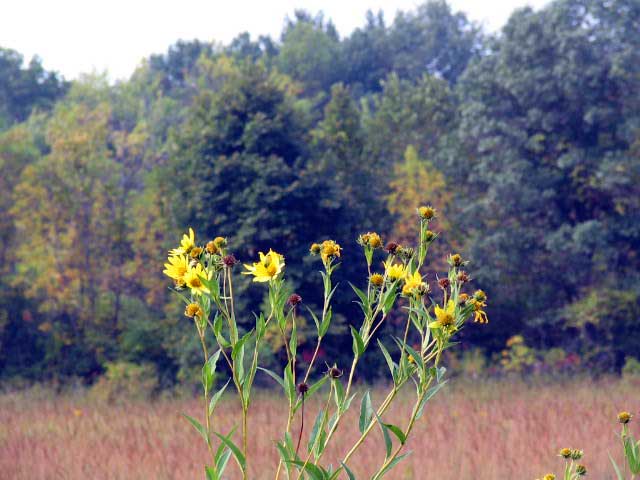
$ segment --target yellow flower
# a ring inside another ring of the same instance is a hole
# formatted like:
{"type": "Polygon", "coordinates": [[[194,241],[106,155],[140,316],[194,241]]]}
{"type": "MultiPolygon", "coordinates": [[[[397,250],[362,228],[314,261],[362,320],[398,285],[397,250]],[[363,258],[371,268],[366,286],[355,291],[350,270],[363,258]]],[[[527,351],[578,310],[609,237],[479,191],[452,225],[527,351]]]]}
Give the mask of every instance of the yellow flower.
{"type": "Polygon", "coordinates": [[[394,264],[390,261],[383,263],[388,277],[393,281],[404,278],[406,274],[405,267],[401,264],[394,264]]]}
{"type": "Polygon", "coordinates": [[[339,244],[332,240],[325,240],[321,246],[321,257],[324,262],[326,262],[330,259],[334,257],[340,257],[341,252],[341,248],[339,244]]]}
{"type": "Polygon", "coordinates": [[[244,266],[247,270],[246,272],[242,272],[243,274],[254,275],[253,282],[267,282],[277,277],[282,271],[285,264],[283,256],[270,249],[266,255],[259,251],[260,261],[253,264],[253,266],[246,264],[244,266]]]}
{"type": "Polygon", "coordinates": [[[450,299],[447,304],[445,310],[436,304],[435,309],[436,321],[431,323],[429,326],[433,328],[438,328],[451,326],[455,325],[455,310],[456,306],[454,301],[450,299]]]}
{"type": "Polygon", "coordinates": [[[383,285],[384,281],[384,276],[379,273],[375,273],[371,275],[370,280],[371,284],[377,287],[379,287],[383,285]]]}
{"type": "Polygon", "coordinates": [[[186,286],[190,288],[192,294],[199,295],[203,293],[209,293],[209,289],[205,287],[201,277],[206,277],[206,273],[200,263],[198,263],[193,266],[189,265],[188,270],[184,276],[184,281],[186,286]]]}
{"type": "Polygon", "coordinates": [[[484,307],[486,307],[486,302],[479,301],[475,297],[470,300],[474,310],[474,322],[485,323],[489,323],[488,317],[485,311],[484,312],[484,307]]]}
{"type": "Polygon", "coordinates": [[[425,293],[426,287],[418,270],[416,270],[413,275],[407,274],[405,279],[405,283],[402,290],[402,295],[409,296],[416,293],[416,296],[420,296],[425,293]]]}
{"type": "Polygon", "coordinates": [[[195,303],[190,303],[192,304],[187,305],[185,309],[185,316],[191,318],[195,317],[202,318],[204,314],[202,309],[199,305],[195,303]]]}
{"type": "Polygon", "coordinates": [[[174,280],[177,286],[184,286],[185,282],[184,280],[184,276],[187,272],[189,268],[189,263],[188,259],[186,255],[175,255],[168,257],[168,263],[164,263],[165,270],[162,272],[174,280]]]}
{"type": "Polygon", "coordinates": [[[431,206],[422,206],[418,208],[418,213],[421,218],[428,220],[430,220],[436,217],[436,210],[431,206]]]}
{"type": "Polygon", "coordinates": [[[625,424],[629,423],[633,415],[626,411],[624,411],[619,413],[617,417],[620,424],[625,424]]]}
{"type": "Polygon", "coordinates": [[[179,247],[170,251],[170,255],[180,255],[189,253],[195,245],[195,234],[192,228],[189,228],[188,234],[184,234],[181,243],[179,247]]]}
{"type": "Polygon", "coordinates": [[[570,458],[572,453],[571,449],[568,448],[564,448],[560,450],[559,455],[560,456],[566,459],[570,458]]]}

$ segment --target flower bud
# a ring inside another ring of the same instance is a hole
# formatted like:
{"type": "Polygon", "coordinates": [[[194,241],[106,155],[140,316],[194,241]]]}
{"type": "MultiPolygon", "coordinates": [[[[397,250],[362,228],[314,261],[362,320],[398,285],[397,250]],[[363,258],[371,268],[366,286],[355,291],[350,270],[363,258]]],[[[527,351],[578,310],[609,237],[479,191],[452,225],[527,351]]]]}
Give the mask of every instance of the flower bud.
{"type": "Polygon", "coordinates": [[[420,217],[426,220],[430,220],[436,217],[436,210],[431,206],[422,206],[418,208],[418,213],[420,217]]]}
{"type": "Polygon", "coordinates": [[[630,412],[624,411],[618,414],[617,418],[619,423],[624,424],[628,424],[632,418],[634,416],[629,413],[630,412]]]}

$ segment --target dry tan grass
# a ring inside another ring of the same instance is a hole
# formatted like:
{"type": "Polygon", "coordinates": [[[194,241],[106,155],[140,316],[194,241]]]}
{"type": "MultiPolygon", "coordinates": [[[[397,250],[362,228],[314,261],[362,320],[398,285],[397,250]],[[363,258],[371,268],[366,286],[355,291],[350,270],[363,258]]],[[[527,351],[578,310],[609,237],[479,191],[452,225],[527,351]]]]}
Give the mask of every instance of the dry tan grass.
{"type": "MultiPolygon", "coordinates": [[[[585,452],[584,463],[589,467],[590,478],[604,480],[613,478],[606,452],[620,460],[615,414],[620,410],[639,411],[640,387],[616,380],[570,382],[563,384],[529,386],[521,382],[464,382],[456,380],[431,403],[425,416],[419,422],[408,448],[414,452],[386,477],[392,479],[462,480],[493,479],[532,479],[550,471],[560,472],[562,461],[555,454],[562,447],[582,448],[585,452]]],[[[138,401],[116,406],[89,403],[86,397],[69,395],[53,397],[45,392],[31,392],[0,395],[0,479],[203,479],[203,465],[207,454],[201,439],[179,414],[183,412],[199,417],[201,406],[197,400],[158,400],[149,405],[138,401]]],[[[262,393],[256,398],[250,420],[253,432],[250,441],[252,479],[272,478],[276,455],[273,444],[287,411],[281,400],[272,394],[262,393]]],[[[381,458],[381,441],[367,442],[350,463],[358,478],[366,478],[381,458]]],[[[357,398],[352,416],[344,421],[339,444],[330,449],[326,458],[334,462],[357,433],[357,398]]],[[[217,429],[225,431],[231,428],[237,411],[230,398],[224,401],[214,422],[217,429]]],[[[405,396],[384,418],[397,425],[407,416],[409,397],[405,396]]],[[[311,425],[319,406],[319,399],[307,403],[307,425],[311,425]]],[[[380,400],[383,391],[374,389],[374,403],[380,400]]],[[[230,463],[229,478],[235,478],[235,465],[230,463]]]]}

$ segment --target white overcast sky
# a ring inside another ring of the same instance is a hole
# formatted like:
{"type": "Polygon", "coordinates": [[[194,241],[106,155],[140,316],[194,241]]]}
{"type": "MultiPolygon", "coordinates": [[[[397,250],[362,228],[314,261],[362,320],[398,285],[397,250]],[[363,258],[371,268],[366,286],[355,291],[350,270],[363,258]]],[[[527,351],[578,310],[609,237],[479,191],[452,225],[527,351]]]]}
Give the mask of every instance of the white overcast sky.
{"type": "MultiPolygon", "coordinates": [[[[254,38],[262,33],[278,37],[285,17],[292,14],[297,7],[314,12],[323,11],[326,18],[331,18],[341,34],[346,35],[363,24],[367,9],[384,11],[387,22],[391,21],[398,10],[408,10],[423,2],[415,0],[98,0],[2,0],[2,13],[0,17],[0,47],[15,49],[24,55],[26,60],[37,54],[47,69],[58,71],[70,80],[82,73],[108,71],[112,80],[128,77],[143,58],[150,54],[163,52],[178,39],[196,39],[227,43],[240,32],[249,31],[254,38]]],[[[449,0],[454,9],[466,12],[470,19],[483,23],[487,30],[494,31],[500,29],[514,9],[528,5],[538,9],[549,0],[449,0]]]]}

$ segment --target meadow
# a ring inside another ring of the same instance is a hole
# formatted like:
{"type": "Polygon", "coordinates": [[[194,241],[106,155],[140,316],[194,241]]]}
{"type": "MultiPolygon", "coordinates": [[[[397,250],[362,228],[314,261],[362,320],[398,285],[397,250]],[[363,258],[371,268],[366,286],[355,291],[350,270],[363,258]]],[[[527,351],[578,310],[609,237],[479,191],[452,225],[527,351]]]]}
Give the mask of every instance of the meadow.
{"type": "MultiPolygon", "coordinates": [[[[533,479],[551,471],[559,473],[564,462],[556,454],[563,447],[584,449],[590,478],[601,480],[614,479],[607,453],[622,462],[615,414],[622,409],[638,412],[640,384],[612,378],[596,380],[574,380],[547,382],[464,380],[453,380],[429,405],[430,413],[419,421],[407,447],[414,452],[387,476],[391,479],[464,480],[533,479]]],[[[184,412],[198,417],[202,410],[198,398],[159,398],[149,403],[139,400],[108,404],[94,401],[83,392],[53,395],[50,390],[39,388],[20,392],[5,393],[0,396],[0,477],[8,479],[186,479],[201,478],[206,449],[201,439],[179,413],[184,412]]],[[[249,446],[252,459],[260,459],[251,465],[249,478],[260,480],[274,477],[271,469],[277,460],[273,441],[282,429],[287,412],[278,396],[268,391],[258,391],[250,418],[253,430],[249,446]]],[[[371,438],[350,463],[358,478],[366,478],[383,455],[380,438],[371,438]]],[[[342,426],[339,443],[331,447],[327,457],[333,461],[342,451],[341,445],[352,442],[357,431],[357,409],[352,409],[351,415],[342,426]]],[[[237,415],[237,406],[231,397],[223,400],[213,419],[217,430],[228,431],[237,415]]],[[[386,415],[395,420],[407,414],[405,402],[399,400],[386,415]]],[[[318,396],[307,403],[307,424],[311,424],[321,400],[318,396]]],[[[374,387],[372,394],[374,402],[380,399],[383,390],[374,387]]],[[[236,470],[229,468],[227,474],[236,476],[236,470]]]]}

